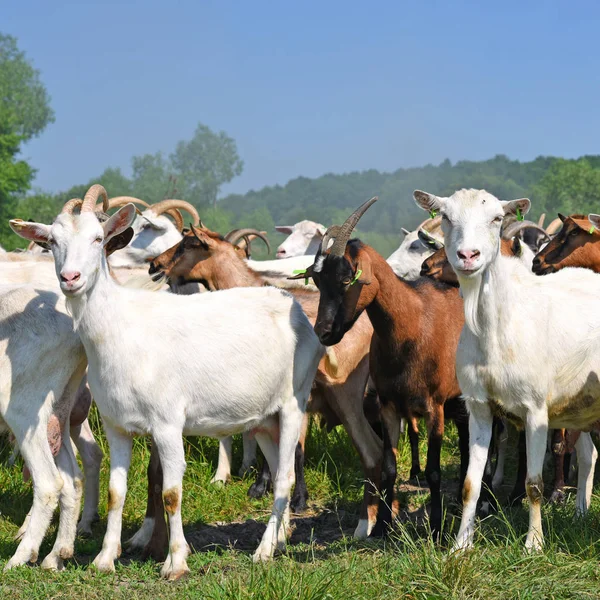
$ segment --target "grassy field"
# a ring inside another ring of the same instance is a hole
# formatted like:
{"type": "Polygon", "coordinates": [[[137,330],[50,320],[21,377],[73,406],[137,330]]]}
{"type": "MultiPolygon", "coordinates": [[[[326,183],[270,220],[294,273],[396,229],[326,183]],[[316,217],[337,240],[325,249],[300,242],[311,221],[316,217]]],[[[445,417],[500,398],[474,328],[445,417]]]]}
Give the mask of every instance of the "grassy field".
{"type": "MultiPolygon", "coordinates": [[[[591,513],[583,519],[574,519],[573,493],[563,506],[544,505],[545,552],[531,556],[522,551],[528,520],[526,508],[506,509],[480,522],[475,549],[459,556],[449,556],[447,548],[458,527],[459,512],[455,502],[458,454],[454,427],[448,425],[443,457],[446,502],[445,541],[436,547],[427,538],[426,504],[429,496],[425,483],[406,484],[410,464],[407,440],[401,440],[399,456],[399,493],[403,510],[402,521],[388,539],[356,542],[352,539],[362,487],[360,463],[345,433],[340,428],[328,434],[313,426],[307,446],[307,482],[311,496],[309,512],[292,519],[295,528],[286,554],[265,565],[252,563],[251,556],[264,529],[272,498],[252,501],[245,496],[250,481],[236,479],[221,490],[209,483],[218,458],[215,440],[193,439],[187,442],[188,466],[184,483],[183,513],[187,538],[194,551],[188,560],[192,574],[178,583],[160,581],[158,564],[123,553],[114,575],[101,575],[88,565],[100,548],[105,527],[108,460],[103,464],[101,518],[91,539],[77,539],[76,556],[62,573],[45,572],[37,566],[22,567],[0,575],[0,592],[3,598],[76,598],[81,599],[112,598],[231,598],[282,599],[361,598],[484,598],[488,600],[514,598],[600,598],[600,500],[594,495],[591,513]]],[[[31,504],[31,483],[23,483],[19,465],[0,467],[0,568],[17,548],[13,538],[31,504]]],[[[128,538],[141,523],[145,508],[146,481],[145,472],[149,452],[144,440],[136,440],[124,518],[123,540],[128,538]]],[[[55,534],[54,524],[41,548],[41,559],[50,550],[55,534]]],[[[235,469],[241,460],[240,443],[234,447],[235,469]]],[[[0,461],[5,466],[10,450],[3,446],[0,461]]],[[[508,492],[514,476],[509,469],[504,492],[508,492]]],[[[424,465],[425,443],[421,444],[421,458],[424,465]]],[[[102,437],[105,454],[109,452],[102,437]]],[[[94,430],[98,430],[94,412],[94,430]]]]}

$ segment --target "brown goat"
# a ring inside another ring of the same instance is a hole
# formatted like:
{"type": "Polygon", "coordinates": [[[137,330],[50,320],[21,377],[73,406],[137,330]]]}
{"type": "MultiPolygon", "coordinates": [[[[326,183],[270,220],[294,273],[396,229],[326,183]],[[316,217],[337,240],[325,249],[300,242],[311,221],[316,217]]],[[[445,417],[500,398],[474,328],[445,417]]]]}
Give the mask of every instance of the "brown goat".
{"type": "Polygon", "coordinates": [[[408,282],[397,277],[383,257],[372,248],[356,240],[347,241],[360,216],[375,200],[371,200],[358,209],[341,227],[334,226],[327,231],[310,273],[321,293],[315,331],[324,345],[338,344],[352,330],[355,323],[366,311],[374,329],[370,353],[370,373],[381,401],[384,424],[384,459],[381,478],[375,481],[377,487],[384,483],[387,503],[383,503],[378,528],[389,521],[396,477],[396,464],[392,449],[397,441],[400,417],[425,417],[429,439],[425,474],[431,490],[431,528],[435,537],[440,533],[442,516],[440,487],[441,481],[440,453],[446,417],[453,419],[457,425],[461,455],[460,491],[465,477],[468,460],[468,419],[455,373],[455,354],[464,320],[464,315],[458,289],[423,278],[415,282],[408,282]],[[333,237],[334,244],[327,247],[333,237]]]}
{"type": "MultiPolygon", "coordinates": [[[[335,365],[330,362],[330,355],[325,355],[319,366],[309,402],[308,411],[325,415],[328,425],[343,424],[359,453],[367,482],[377,479],[376,469],[381,463],[382,443],[366,419],[363,409],[364,392],[368,375],[368,353],[373,329],[366,315],[358,320],[352,334],[334,348],[335,365]]],[[[177,284],[193,281],[202,283],[210,290],[214,290],[265,285],[265,280],[246,265],[245,251],[227,241],[218,234],[205,229],[194,228],[185,234],[181,242],[152,261],[150,268],[150,274],[162,273],[177,284]]],[[[356,536],[366,537],[369,527],[375,523],[372,506],[378,503],[375,491],[369,484],[365,484],[365,491],[356,536]]],[[[315,323],[319,299],[319,293],[300,289],[291,289],[291,293],[297,298],[311,322],[315,323]]],[[[297,480],[294,494],[297,506],[305,503],[306,488],[303,479],[303,438],[297,455],[296,472],[297,480]]],[[[148,507],[153,511],[156,523],[162,513],[160,494],[154,494],[156,506],[148,507]]],[[[164,540],[154,537],[154,543],[162,544],[164,540]]],[[[149,482],[149,494],[153,489],[153,484],[149,482]]],[[[156,476],[149,466],[149,475],[156,476]]]]}
{"type": "Polygon", "coordinates": [[[532,269],[535,274],[542,275],[553,273],[565,267],[583,267],[600,273],[600,231],[593,226],[586,215],[576,214],[567,217],[558,214],[563,224],[562,228],[550,242],[535,256],[532,269]]]}

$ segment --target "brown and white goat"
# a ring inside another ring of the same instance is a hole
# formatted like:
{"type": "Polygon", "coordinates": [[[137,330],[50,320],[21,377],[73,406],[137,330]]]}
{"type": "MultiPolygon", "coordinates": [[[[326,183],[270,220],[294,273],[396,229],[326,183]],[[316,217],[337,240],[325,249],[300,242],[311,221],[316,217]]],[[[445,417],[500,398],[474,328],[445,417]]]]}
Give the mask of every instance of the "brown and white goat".
{"type": "Polygon", "coordinates": [[[392,449],[397,442],[400,418],[425,417],[429,439],[425,474],[431,490],[431,529],[436,538],[441,529],[442,513],[440,488],[441,480],[440,454],[446,417],[453,419],[457,425],[461,455],[460,490],[466,473],[468,448],[468,420],[455,372],[455,354],[464,319],[458,289],[423,278],[410,283],[397,277],[383,257],[372,248],[356,240],[349,241],[350,234],[363,213],[376,199],[364,203],[343,225],[329,228],[310,273],[321,293],[315,330],[322,343],[329,346],[340,342],[352,330],[355,323],[366,311],[374,328],[370,352],[370,373],[381,401],[384,424],[384,458],[381,478],[375,481],[375,485],[385,484],[387,502],[382,510],[382,524],[390,517],[396,477],[396,464],[392,449]],[[328,245],[332,237],[335,241],[329,250],[328,245]]]}
{"type": "MultiPolygon", "coordinates": [[[[382,442],[371,427],[363,411],[364,390],[368,376],[368,355],[372,328],[366,315],[358,320],[352,334],[334,348],[335,362],[331,362],[331,352],[321,360],[313,386],[308,408],[310,412],[324,414],[329,426],[341,423],[347,430],[360,456],[366,479],[364,499],[355,536],[366,537],[374,524],[376,511],[372,508],[378,501],[375,491],[369,483],[378,477],[376,470],[381,462],[382,442]]],[[[193,227],[185,234],[181,242],[152,261],[150,269],[150,274],[163,273],[176,284],[193,281],[201,283],[211,291],[238,287],[264,286],[266,280],[247,266],[244,251],[210,230],[193,227]]],[[[318,307],[319,293],[291,288],[290,292],[295,296],[311,322],[315,323],[318,307]]],[[[296,487],[293,500],[298,508],[305,504],[306,490],[303,478],[303,439],[297,452],[296,469],[296,487]]],[[[153,494],[156,503],[151,507],[158,529],[162,531],[161,519],[162,511],[160,494],[153,494]]],[[[146,551],[153,555],[160,554],[160,548],[165,541],[155,534],[146,551]]],[[[154,473],[149,466],[149,477],[155,481],[159,468],[156,464],[154,473]]],[[[153,493],[155,483],[149,482],[149,493],[153,493]]]]}

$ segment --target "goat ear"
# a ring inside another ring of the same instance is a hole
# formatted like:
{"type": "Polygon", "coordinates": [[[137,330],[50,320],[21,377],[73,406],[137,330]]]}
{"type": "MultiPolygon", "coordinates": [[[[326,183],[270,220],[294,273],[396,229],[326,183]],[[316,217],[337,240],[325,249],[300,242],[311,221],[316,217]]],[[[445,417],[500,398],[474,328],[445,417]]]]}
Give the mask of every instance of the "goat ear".
{"type": "Polygon", "coordinates": [[[106,221],[103,225],[104,236],[105,238],[104,245],[106,246],[111,238],[122,233],[131,226],[136,217],[136,207],[131,202],[121,208],[106,221]]]}
{"type": "Polygon", "coordinates": [[[563,221],[563,224],[566,220],[568,218],[564,215],[560,213],[558,213],[558,216],[562,223],[563,221]]]}
{"type": "Polygon", "coordinates": [[[114,235],[105,245],[104,248],[106,256],[108,257],[116,251],[123,248],[127,246],[133,237],[134,233],[133,228],[129,227],[119,234],[114,235]]]}
{"type": "Polygon", "coordinates": [[[275,230],[281,233],[290,234],[291,234],[293,230],[293,226],[275,226],[275,230]]]}
{"type": "Polygon", "coordinates": [[[405,236],[410,234],[410,231],[404,228],[401,228],[401,229],[402,232],[405,236]]]}
{"type": "Polygon", "coordinates": [[[588,218],[590,222],[595,229],[600,230],[600,215],[594,214],[590,214],[589,213],[588,218]]]}
{"type": "Polygon", "coordinates": [[[357,272],[358,270],[362,271],[358,279],[358,283],[366,285],[370,285],[372,280],[372,268],[370,259],[368,255],[364,252],[360,255],[357,266],[357,272]]]}
{"type": "Polygon", "coordinates": [[[420,190],[415,190],[413,193],[414,200],[419,207],[428,212],[439,211],[442,207],[443,199],[439,197],[420,190]]]}
{"type": "Polygon", "coordinates": [[[505,215],[514,215],[518,217],[522,216],[528,213],[531,207],[531,203],[529,199],[525,198],[520,199],[507,201],[500,201],[503,207],[505,215]]]}
{"type": "Polygon", "coordinates": [[[23,238],[31,241],[44,243],[48,242],[50,235],[50,226],[43,224],[24,221],[20,219],[13,219],[9,221],[10,228],[18,235],[23,238]]]}
{"type": "Polygon", "coordinates": [[[214,246],[215,242],[211,237],[206,234],[204,229],[200,229],[192,224],[190,225],[191,229],[194,235],[199,242],[207,249],[210,247],[214,246]]]}

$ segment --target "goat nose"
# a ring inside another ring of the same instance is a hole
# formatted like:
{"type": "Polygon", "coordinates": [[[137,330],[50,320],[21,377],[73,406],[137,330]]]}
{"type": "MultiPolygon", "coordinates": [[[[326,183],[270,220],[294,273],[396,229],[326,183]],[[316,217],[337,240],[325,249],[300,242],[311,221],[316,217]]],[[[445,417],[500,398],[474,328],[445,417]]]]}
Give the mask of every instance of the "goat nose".
{"type": "Polygon", "coordinates": [[[278,248],[277,251],[277,255],[284,255],[286,254],[286,250],[282,248],[278,248]]]}
{"type": "Polygon", "coordinates": [[[458,258],[465,260],[471,260],[476,258],[480,256],[480,251],[478,250],[458,250],[457,253],[458,258]]]}
{"type": "Polygon", "coordinates": [[[151,275],[157,272],[158,270],[158,268],[155,262],[153,260],[150,264],[149,269],[149,274],[151,274],[151,275]]]}
{"type": "Polygon", "coordinates": [[[62,282],[71,283],[75,282],[80,279],[81,274],[80,272],[74,271],[64,271],[60,273],[60,278],[62,282]]]}
{"type": "Polygon", "coordinates": [[[535,256],[532,263],[534,267],[539,267],[541,264],[541,259],[537,256],[535,256]]]}

